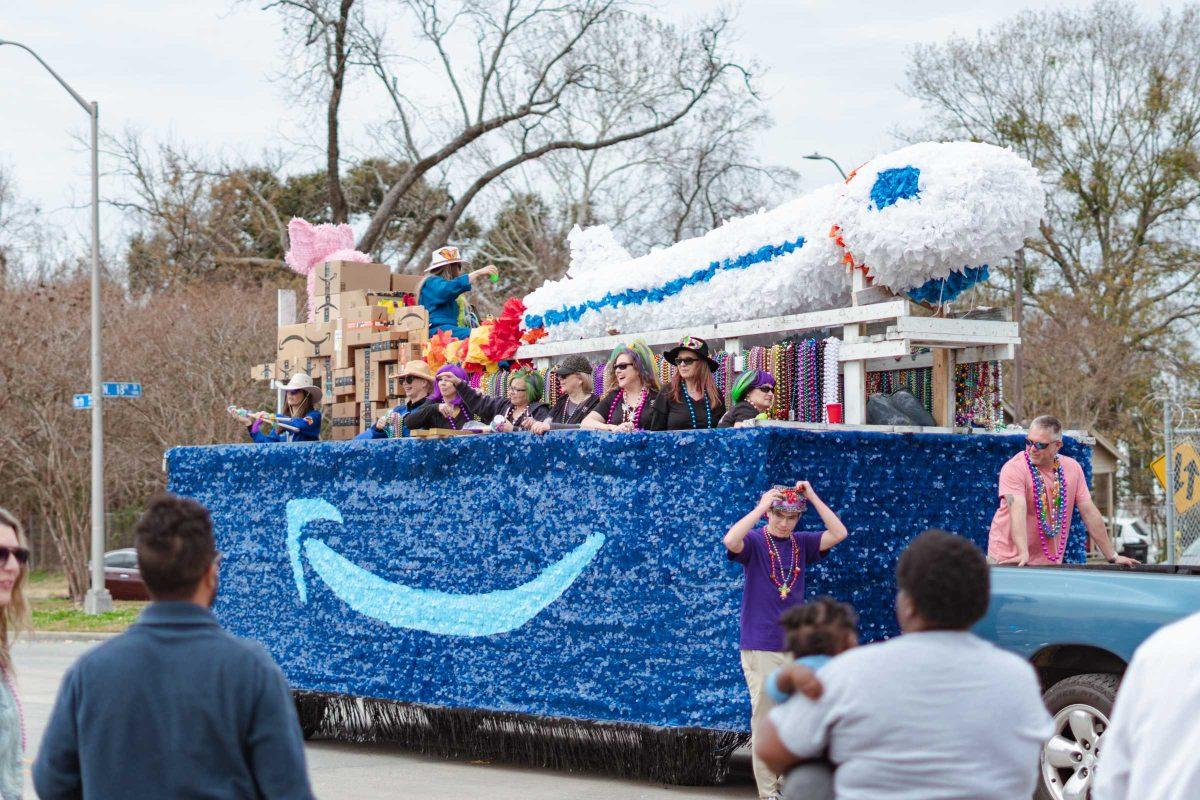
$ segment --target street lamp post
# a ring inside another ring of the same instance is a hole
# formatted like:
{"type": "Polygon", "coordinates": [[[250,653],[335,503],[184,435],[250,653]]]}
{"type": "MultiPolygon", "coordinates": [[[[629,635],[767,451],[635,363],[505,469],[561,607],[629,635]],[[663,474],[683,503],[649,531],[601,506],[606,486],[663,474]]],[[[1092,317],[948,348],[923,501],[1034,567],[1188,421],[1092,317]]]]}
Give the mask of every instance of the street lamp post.
{"type": "Polygon", "coordinates": [[[9,45],[17,47],[32,55],[89,115],[91,131],[91,387],[91,585],[85,597],[84,607],[85,613],[96,614],[113,609],[111,594],[105,589],[104,571],[105,519],[103,433],[101,378],[101,286],[99,262],[99,184],[98,161],[98,103],[86,100],[78,93],[34,51],[21,43],[0,39],[0,46],[9,45]]]}
{"type": "Polygon", "coordinates": [[[811,160],[825,160],[830,162],[837,169],[843,180],[846,180],[847,176],[845,172],[833,158],[814,152],[813,153],[803,156],[804,159],[811,160]]]}

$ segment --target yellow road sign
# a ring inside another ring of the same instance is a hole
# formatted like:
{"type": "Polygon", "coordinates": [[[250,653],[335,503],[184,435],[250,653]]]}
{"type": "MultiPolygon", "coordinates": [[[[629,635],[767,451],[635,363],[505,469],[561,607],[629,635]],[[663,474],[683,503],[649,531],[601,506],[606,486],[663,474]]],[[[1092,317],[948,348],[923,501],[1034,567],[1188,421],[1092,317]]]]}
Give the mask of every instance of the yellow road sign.
{"type": "MultiPolygon", "coordinates": [[[[1177,513],[1185,513],[1200,503],[1200,455],[1191,441],[1184,441],[1174,448],[1174,472],[1175,484],[1174,499],[1177,513]]],[[[1162,486],[1166,489],[1166,466],[1165,457],[1160,457],[1149,465],[1162,486]]]]}

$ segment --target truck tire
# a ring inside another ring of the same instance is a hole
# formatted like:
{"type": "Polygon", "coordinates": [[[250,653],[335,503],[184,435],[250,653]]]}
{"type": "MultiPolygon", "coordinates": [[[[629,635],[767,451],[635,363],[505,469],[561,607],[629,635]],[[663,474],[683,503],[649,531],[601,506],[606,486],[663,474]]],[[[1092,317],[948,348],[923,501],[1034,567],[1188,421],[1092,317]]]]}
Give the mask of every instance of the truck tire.
{"type": "Polygon", "coordinates": [[[1061,800],[1065,798],[1090,796],[1090,789],[1103,747],[1103,733],[1107,729],[1121,676],[1107,673],[1087,673],[1073,676],[1057,682],[1044,693],[1043,700],[1054,721],[1054,732],[1043,748],[1039,764],[1039,777],[1035,800],[1061,800]]]}

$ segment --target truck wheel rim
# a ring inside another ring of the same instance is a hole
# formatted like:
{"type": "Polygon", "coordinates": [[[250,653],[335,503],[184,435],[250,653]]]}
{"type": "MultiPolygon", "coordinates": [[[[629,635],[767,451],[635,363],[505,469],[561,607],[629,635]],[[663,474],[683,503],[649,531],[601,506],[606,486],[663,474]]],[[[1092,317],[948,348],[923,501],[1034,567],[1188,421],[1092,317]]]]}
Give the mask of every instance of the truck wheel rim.
{"type": "Polygon", "coordinates": [[[1087,800],[1094,780],[1095,770],[1100,759],[1104,731],[1108,729],[1109,719],[1094,707],[1084,704],[1071,704],[1062,709],[1053,717],[1054,733],[1044,746],[1041,761],[1042,782],[1054,800],[1087,800]]]}

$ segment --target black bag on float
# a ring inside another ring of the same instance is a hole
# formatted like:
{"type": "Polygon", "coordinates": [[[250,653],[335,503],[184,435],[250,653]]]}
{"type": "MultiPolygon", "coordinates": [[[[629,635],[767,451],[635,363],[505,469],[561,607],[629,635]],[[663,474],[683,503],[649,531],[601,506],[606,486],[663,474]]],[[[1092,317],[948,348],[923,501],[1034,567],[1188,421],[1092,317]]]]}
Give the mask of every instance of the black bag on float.
{"type": "Polygon", "coordinates": [[[900,390],[893,393],[889,399],[892,406],[907,417],[912,425],[932,427],[936,425],[935,420],[922,404],[913,394],[906,390],[900,390]]]}
{"type": "Polygon", "coordinates": [[[895,407],[886,395],[877,394],[868,397],[866,414],[867,424],[893,426],[907,426],[913,424],[905,414],[895,407]]]}

